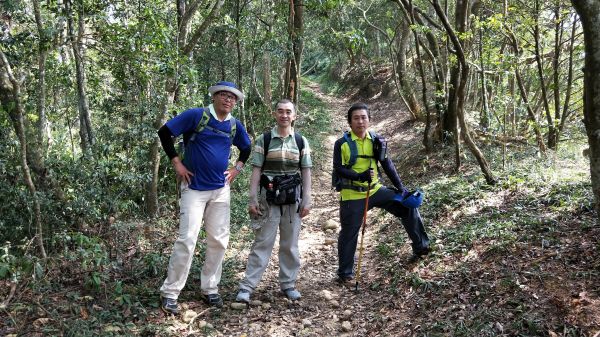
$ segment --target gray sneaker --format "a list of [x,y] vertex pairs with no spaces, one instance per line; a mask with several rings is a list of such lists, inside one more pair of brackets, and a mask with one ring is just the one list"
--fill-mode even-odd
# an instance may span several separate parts
[[216,294],[207,294],[209,295],[204,294],[203,297],[204,302],[208,304],[210,306],[219,308],[223,306],[223,301],[219,294],[218,293]]
[[251,294],[249,290],[245,289],[240,289],[236,297],[236,302],[249,303],[250,301],[250,296]]
[[301,297],[301,293],[294,288],[290,288],[282,290],[287,298],[293,301],[299,300]]
[[177,299],[173,299],[169,298],[161,297],[161,310],[168,314],[177,315],[179,312],[179,307],[177,301]]

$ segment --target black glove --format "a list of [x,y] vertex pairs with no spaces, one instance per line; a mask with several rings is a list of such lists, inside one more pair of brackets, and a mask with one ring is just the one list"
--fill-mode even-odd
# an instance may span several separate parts
[[394,186],[395,187],[386,187],[389,189],[393,191],[397,194],[401,194],[402,196],[402,198],[406,198],[406,196],[410,195],[410,192],[403,187],[399,188]]
[[385,139],[380,135],[378,134],[373,141],[373,148],[375,159],[379,162],[383,162],[387,157],[387,143]]
[[369,169],[363,172],[358,175],[358,180],[362,182],[367,182],[371,183],[372,179],[371,174],[372,169]]

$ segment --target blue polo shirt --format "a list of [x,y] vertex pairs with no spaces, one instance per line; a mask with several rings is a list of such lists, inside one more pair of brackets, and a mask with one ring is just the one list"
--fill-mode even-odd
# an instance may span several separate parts
[[[185,163],[186,168],[194,174],[189,185],[191,189],[203,191],[219,189],[225,185],[225,179],[224,172],[228,169],[231,145],[235,146],[241,151],[249,149],[251,145],[249,137],[246,130],[240,121],[236,119],[236,134],[232,143],[229,136],[231,129],[231,114],[222,122],[217,119],[213,106],[209,105],[211,117],[207,125],[227,133],[223,134],[206,128],[196,135],[195,140],[186,144]],[[200,121],[203,114],[204,108],[192,108],[169,120],[166,125],[175,137],[189,132],[193,132]]]

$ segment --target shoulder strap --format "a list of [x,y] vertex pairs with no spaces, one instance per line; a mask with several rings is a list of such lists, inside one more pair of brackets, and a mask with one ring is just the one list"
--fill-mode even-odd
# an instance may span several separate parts
[[232,116],[231,115],[230,122],[230,139],[233,144],[233,139],[235,138],[237,130],[237,120]]
[[205,128],[219,133],[226,134],[230,137],[232,143],[237,131],[237,122],[235,118],[231,115],[230,122],[230,132],[228,133],[214,128],[209,125],[208,124],[212,116],[207,112],[209,109],[208,107],[204,107],[202,116],[189,140],[189,141],[193,142],[195,140],[196,134],[202,132]]
[[[350,158],[348,164],[345,166],[349,167],[353,167],[356,162],[357,158],[374,158],[374,156],[362,155],[358,155],[358,150],[356,144],[356,142],[352,140],[350,133],[348,131],[344,133],[344,137],[343,137],[346,143],[348,143],[349,148],[350,152]],[[368,131],[373,141],[377,136],[376,132]]]
[[[303,157],[302,152],[304,148],[304,141],[301,134],[296,132],[293,134],[300,154],[299,167],[301,167],[302,157]],[[263,162],[263,168],[266,161],[266,158],[268,151],[271,139],[271,131],[263,133],[263,148],[265,159]]]
[[201,118],[189,139],[188,142],[194,142],[197,133],[200,133],[207,125],[210,119],[210,114],[206,112],[209,108],[208,107],[204,107],[202,112],[202,116]]
[[298,147],[299,153],[299,166],[301,169],[302,160],[303,156],[302,152],[304,148],[304,141],[302,135],[299,133],[295,132],[294,135],[297,147]]
[[271,132],[270,131],[263,133],[263,151],[264,157],[263,164],[261,168],[261,171],[263,167],[264,168],[269,147],[271,139]]
[[344,138],[349,147],[350,151],[350,157],[349,161],[347,165],[348,167],[352,167],[356,162],[358,156],[358,152],[356,144],[352,139],[351,136],[349,132],[345,132],[344,134]]
[[200,132],[207,126],[210,119],[210,114],[206,112],[209,108],[208,107],[204,107],[203,110],[203,114],[201,118],[194,131],[196,132],[194,133],[198,133]]

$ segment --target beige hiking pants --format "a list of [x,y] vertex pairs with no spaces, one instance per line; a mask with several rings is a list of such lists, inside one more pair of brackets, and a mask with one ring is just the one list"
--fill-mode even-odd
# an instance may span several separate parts
[[294,288],[300,265],[300,258],[298,246],[298,242],[301,225],[301,221],[298,211],[298,203],[290,205],[267,205],[263,194],[260,201],[261,203],[261,210],[266,209],[265,216],[259,220],[252,220],[251,224],[254,230],[255,238],[249,255],[244,279],[239,284],[239,289],[245,289],[251,292],[254,291],[268,265],[276,239],[278,229],[280,234],[279,249],[279,279],[281,291],[290,288]]
[[167,276],[160,290],[162,297],[177,299],[186,282],[194,254],[196,244],[203,220],[206,233],[206,250],[205,259],[201,273],[201,289],[203,294],[211,294],[218,293],[218,285],[220,281],[222,272],[222,264],[229,239],[230,223],[230,188],[228,184],[222,188],[210,191],[200,191],[189,189],[186,185],[182,185],[180,204],[180,218],[179,233],[170,258]]

